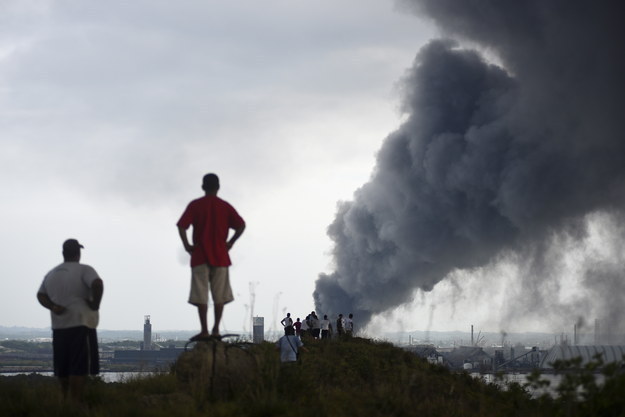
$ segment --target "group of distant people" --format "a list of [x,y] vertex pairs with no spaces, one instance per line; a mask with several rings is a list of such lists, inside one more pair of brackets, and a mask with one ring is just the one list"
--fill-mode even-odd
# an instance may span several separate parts
[[337,338],[344,335],[351,336],[353,335],[353,314],[350,313],[347,318],[343,318],[343,314],[338,314],[333,327],[333,320],[332,322],[325,313],[321,320],[313,310],[305,319],[302,325],[304,332],[308,332],[314,339],[327,339],[331,338],[336,334]]
[[346,317],[339,313],[334,323],[325,314],[321,320],[314,311],[310,312],[302,322],[299,317],[293,322],[290,312],[281,322],[286,331],[290,326],[294,329],[294,334],[300,337],[309,336],[315,339],[328,339],[334,336],[340,337],[344,335],[352,337],[354,327],[353,316],[352,312]]
[[[96,328],[99,320],[99,310],[103,292],[103,281],[92,266],[80,264],[82,244],[75,239],[68,239],[63,244],[62,253],[64,261],[46,275],[37,293],[38,302],[50,311],[52,325],[54,374],[60,379],[63,396],[82,401],[86,376],[99,373],[99,361]],[[229,251],[245,229],[245,221],[230,204],[216,195],[220,187],[218,175],[210,173],[203,176],[202,187],[205,195],[189,203],[177,224],[179,235],[185,250],[190,254],[191,274],[191,289],[188,302],[197,307],[200,324],[200,333],[192,337],[192,341],[220,339],[219,328],[224,305],[234,300],[229,279],[229,267],[231,263]],[[214,306],[214,322],[210,333],[207,325],[208,295],[210,290]],[[192,226],[192,243],[187,236],[187,229]],[[235,232],[229,237],[231,228]]]
[[309,337],[315,339],[330,339],[335,334],[333,330],[336,330],[336,337],[352,337],[354,328],[353,315],[351,312],[346,319],[342,314],[338,314],[334,327],[326,314],[320,321],[315,311],[311,311],[302,322],[298,316],[294,322],[289,312],[280,322],[284,329],[285,335],[280,338],[276,343],[276,348],[280,351],[281,363],[290,363],[294,362],[298,359],[300,349],[305,350],[302,339]]

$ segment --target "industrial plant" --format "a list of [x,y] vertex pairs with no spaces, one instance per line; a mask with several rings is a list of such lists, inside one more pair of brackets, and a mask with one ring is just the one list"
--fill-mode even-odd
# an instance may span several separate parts
[[413,339],[409,336],[409,343],[402,348],[410,351],[432,363],[437,363],[456,370],[465,370],[471,372],[491,373],[502,372],[529,372],[535,369],[539,369],[544,373],[552,372],[556,361],[570,360],[576,358],[581,360],[580,367],[600,358],[603,363],[625,363],[625,336],[606,330],[608,326],[602,326],[601,321],[597,320],[592,334],[579,334],[577,324],[573,328],[573,335],[572,339],[563,334],[555,338],[553,343],[549,347],[539,346],[528,346],[518,343],[514,344],[503,340],[500,344],[485,346],[481,337],[474,338],[473,327],[471,325],[471,339],[470,344],[466,345],[438,347],[428,343],[412,343]]
[[[622,362],[625,355],[625,336],[613,332],[600,321],[596,319],[593,333],[580,333],[577,325],[573,326],[572,338],[565,334],[555,336],[551,344],[544,343],[533,346],[527,346],[520,342],[506,341],[504,337],[499,343],[487,345],[481,332],[476,337],[471,325],[470,342],[451,346],[436,346],[428,341],[423,343],[409,335],[407,344],[398,343],[403,348],[431,362],[446,366],[452,369],[486,373],[509,372],[529,372],[536,368],[546,373],[553,371],[553,363],[559,360],[568,360],[581,357],[581,366],[600,357],[603,363]],[[171,344],[164,346],[153,339],[151,316],[145,315],[143,327],[143,338],[139,349],[116,349],[111,356],[103,359],[113,365],[129,365],[143,369],[161,369],[176,361],[185,348]],[[261,343],[265,341],[265,317],[252,317],[253,327],[251,337],[253,343]]]

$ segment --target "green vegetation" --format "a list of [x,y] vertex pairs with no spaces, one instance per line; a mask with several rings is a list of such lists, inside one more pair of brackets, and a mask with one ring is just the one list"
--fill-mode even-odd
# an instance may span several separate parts
[[[439,416],[443,417],[500,416],[606,416],[625,416],[625,376],[618,373],[616,367],[608,367],[604,385],[597,386],[592,373],[600,363],[579,370],[579,363],[559,363],[559,370],[566,373],[558,400],[545,395],[533,400],[522,385],[511,384],[504,390],[463,373],[453,373],[437,365],[432,365],[410,353],[386,343],[356,338],[337,341],[305,341],[308,350],[297,364],[280,365],[273,343],[250,345],[246,344],[200,343],[179,358],[169,373],[115,383],[105,383],[97,378],[89,383],[84,406],[61,401],[59,388],[54,378],[32,375],[0,378],[0,416],[139,416],[158,417],[185,416],[250,417],[273,416],[323,417],[328,416]],[[528,386],[540,387],[546,384],[537,373],[530,378]]]
[[[537,407],[543,411],[543,415],[566,416],[625,416],[625,376],[619,364],[613,363],[605,365],[600,354],[583,366],[581,357],[568,360],[558,360],[553,365],[555,371],[562,376],[561,382],[555,389],[556,397],[555,399],[545,393],[536,400]],[[527,379],[526,387],[538,390],[543,389],[549,386],[549,381],[542,378],[539,372],[533,372]],[[596,377],[598,372],[604,376],[604,382],[599,384]]]
[[33,342],[22,340],[5,340],[0,342],[0,347],[4,348],[4,350],[23,352],[38,354],[52,354],[52,345],[50,341],[44,342]]
[[33,342],[21,340],[5,340],[0,342],[0,370],[16,370],[14,369],[24,370],[39,371],[48,369],[52,369],[52,347],[51,342]]

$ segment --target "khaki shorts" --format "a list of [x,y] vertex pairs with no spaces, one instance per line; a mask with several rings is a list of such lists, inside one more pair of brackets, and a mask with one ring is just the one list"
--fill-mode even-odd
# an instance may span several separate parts
[[211,293],[214,304],[225,304],[234,300],[229,280],[229,267],[211,267],[205,264],[192,267],[191,289],[189,299],[189,303],[194,305],[203,304],[208,304],[208,292],[210,287]]

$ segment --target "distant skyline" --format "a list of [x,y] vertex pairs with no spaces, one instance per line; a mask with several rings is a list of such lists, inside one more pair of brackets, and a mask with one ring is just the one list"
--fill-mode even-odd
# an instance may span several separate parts
[[[520,343],[530,346],[541,346],[541,348],[547,348],[564,340],[573,341],[573,333],[558,333],[524,332],[514,333],[482,332],[475,331],[474,336],[474,342],[484,346],[500,345],[504,342],[513,344]],[[428,342],[437,345],[470,345],[471,337],[470,331],[432,331],[414,330],[403,332],[387,332],[376,336],[397,344],[422,344]],[[17,340],[36,338],[50,338],[49,329],[22,328],[0,327],[0,339],[5,338]],[[130,340],[143,341],[143,329],[114,330],[106,329],[100,329],[98,337],[105,340]],[[152,333],[153,338],[182,340],[194,334],[194,330],[173,330],[156,331]],[[593,344],[594,334],[582,334],[579,341],[583,344]],[[265,340],[277,340],[282,332],[265,332]],[[247,334],[242,337],[251,336]]]

